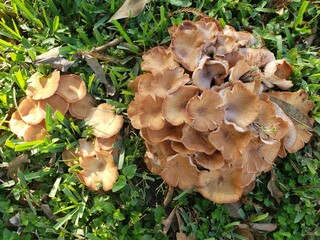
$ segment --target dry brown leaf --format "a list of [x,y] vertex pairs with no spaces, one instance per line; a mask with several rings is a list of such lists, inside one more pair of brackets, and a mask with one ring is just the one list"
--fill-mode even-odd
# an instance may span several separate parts
[[173,222],[173,221],[176,217],[176,210],[178,209],[174,208],[166,219],[165,220],[164,219],[162,223],[164,227],[163,226],[163,231],[162,231],[165,236],[168,232]]
[[229,211],[229,216],[233,217],[234,218],[241,218],[241,217],[238,211],[239,211],[240,207],[240,203],[238,200],[237,202],[225,204],[226,207]]
[[11,162],[9,163],[8,168],[7,174],[14,180],[17,181],[17,172],[21,164],[22,165],[24,163],[30,163],[30,159],[28,159],[28,154],[22,154],[17,157]]
[[271,173],[271,178],[269,182],[268,183],[267,187],[273,197],[276,199],[277,203],[280,203],[280,199],[283,195],[283,194],[280,190],[276,185],[277,177],[274,170],[272,168]]
[[147,2],[147,0],[126,0],[117,12],[110,18],[108,22],[110,22],[113,20],[115,20],[125,18],[138,16],[141,13],[145,6]]
[[36,65],[45,64],[50,64],[51,67],[57,69],[61,70],[62,72],[66,72],[74,63],[74,61],[70,61],[60,56],[60,50],[59,52],[60,47],[55,47],[47,52],[40,55],[36,57],[35,63]]
[[275,103],[282,109],[284,113],[288,115],[288,117],[292,120],[296,127],[308,130],[310,130],[312,129],[312,125],[309,120],[307,116],[306,116],[297,109],[297,108],[290,104],[279,99],[274,97],[270,97],[270,100]]
[[277,225],[276,224],[268,223],[254,223],[249,225],[256,231],[271,232],[273,232],[277,227]]

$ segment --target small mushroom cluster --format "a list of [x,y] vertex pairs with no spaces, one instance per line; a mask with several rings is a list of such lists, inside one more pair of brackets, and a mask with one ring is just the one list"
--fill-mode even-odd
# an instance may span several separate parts
[[217,19],[203,18],[196,22],[184,21],[168,30],[172,41],[168,48],[158,46],[146,52],[143,56],[141,67],[145,73],[137,77],[130,86],[135,92],[134,100],[129,104],[128,115],[134,128],[139,129],[146,146],[145,161],[149,170],[153,173],[158,174],[171,186],[182,189],[193,188],[210,200],[217,203],[228,203],[238,201],[240,197],[253,189],[256,177],[270,170],[277,156],[283,157],[302,148],[311,138],[312,121],[307,115],[314,105],[302,89],[297,92],[271,91],[271,89],[286,90],[294,85],[288,80],[293,68],[284,60],[276,60],[273,53],[259,44],[258,39],[248,32],[238,31],[227,25],[223,30]]
[[[102,181],[103,189],[107,191],[111,189],[118,176],[118,170],[112,157],[113,146],[119,132],[123,124],[123,117],[115,113],[115,108],[107,103],[102,103],[96,107],[92,96],[88,94],[85,82],[77,75],[73,74],[68,74],[60,75],[60,71],[54,71],[47,77],[43,76],[39,73],[35,73],[28,81],[29,83],[26,89],[26,97],[21,100],[17,110],[13,113],[9,122],[9,126],[12,132],[16,134],[18,138],[22,139],[27,142],[43,139],[50,134],[46,130],[45,118],[46,116],[46,105],[51,106],[53,114],[57,110],[64,115],[69,114],[78,120],[85,120],[87,125],[92,127],[95,139],[91,141],[84,139],[79,139],[79,145],[77,149],[65,150],[62,157],[67,163],[67,165],[72,166],[74,162],[79,160],[80,165],[83,169],[78,175],[80,181],[93,190],[98,190]],[[71,158],[73,160],[68,162]]]
[[92,95],[87,94],[85,82],[78,76],[74,74],[60,75],[60,71],[54,71],[47,77],[43,76],[37,72],[31,76],[28,81],[29,83],[26,89],[26,97],[21,100],[20,101],[18,108],[12,115],[9,124],[10,130],[20,138],[27,142],[31,141],[40,140],[49,135],[45,128],[46,107],[47,103],[52,109],[54,113],[57,110],[64,115],[68,112],[74,117],[78,119],[83,119],[87,117],[94,106]]

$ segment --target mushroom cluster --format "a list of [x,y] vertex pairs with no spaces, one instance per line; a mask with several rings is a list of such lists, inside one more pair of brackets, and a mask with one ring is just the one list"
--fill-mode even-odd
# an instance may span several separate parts
[[123,124],[123,117],[115,113],[115,108],[107,103],[102,103],[96,107],[94,99],[87,91],[86,84],[78,75],[72,74],[68,74],[60,75],[60,71],[54,71],[47,77],[42,75],[38,72],[31,76],[26,91],[27,96],[20,101],[18,108],[12,115],[9,124],[11,131],[16,134],[18,138],[22,139],[27,142],[43,139],[50,134],[46,130],[46,125],[45,121],[47,104],[52,108],[53,118],[56,111],[64,115],[69,114],[77,120],[85,120],[87,125],[92,127],[93,133],[95,138],[91,141],[84,139],[78,139],[79,145],[77,149],[73,149],[65,150],[61,157],[66,161],[67,165],[72,166],[76,161],[83,169],[78,175],[80,181],[93,190],[98,190],[102,182],[103,189],[106,191],[111,189],[118,176],[118,170],[112,157],[113,146],[119,132]]
[[210,200],[217,203],[228,203],[238,201],[240,197],[253,189],[256,177],[270,170],[277,156],[283,157],[302,148],[311,139],[312,120],[307,116],[313,105],[305,91],[292,92],[280,91],[289,89],[293,85],[289,78],[293,68],[284,60],[276,60],[274,54],[259,43],[258,39],[248,32],[236,30],[227,24],[223,30],[217,19],[203,18],[195,23],[187,20],[169,29],[172,44],[167,48],[160,46],[151,49],[144,54],[141,69],[145,72],[133,81],[131,87],[135,92],[135,96],[128,109],[128,115],[134,128],[139,129],[146,146],[145,161],[148,168],[152,173],[159,174],[168,185],[182,189],[193,188]]

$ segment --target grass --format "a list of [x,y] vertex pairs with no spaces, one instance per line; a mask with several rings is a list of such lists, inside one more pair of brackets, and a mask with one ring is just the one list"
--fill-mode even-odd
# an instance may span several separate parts
[[[171,228],[164,236],[162,224],[174,207],[179,212],[183,222],[182,230],[188,234],[194,233],[197,239],[246,239],[250,234],[239,226],[248,226],[255,239],[320,239],[320,179],[319,175],[320,161],[319,127],[320,115],[319,79],[320,75],[319,30],[320,3],[316,1],[283,0],[265,1],[204,0],[200,1],[182,0],[151,0],[140,15],[131,19],[123,19],[107,23],[112,14],[122,5],[123,1],[53,0],[13,0],[0,3],[0,157],[0,239],[174,239],[175,233]],[[143,162],[144,146],[138,134],[130,125],[126,117],[123,133],[123,139],[117,143],[120,149],[118,164],[120,176],[111,192],[92,192],[80,184],[74,173],[80,170],[77,166],[69,170],[61,159],[63,149],[77,144],[77,139],[91,134],[90,129],[86,129],[83,123],[77,123],[60,115],[47,126],[53,138],[26,144],[18,140],[8,127],[8,121],[20,98],[25,95],[26,80],[36,71],[47,73],[51,71],[50,66],[46,64],[34,65],[35,57],[57,46],[64,59],[77,61],[68,71],[80,75],[86,82],[90,93],[100,102],[108,102],[119,107],[119,111],[125,115],[127,107],[134,95],[127,84],[141,73],[140,65],[142,53],[152,47],[170,42],[167,28],[186,19],[195,20],[198,15],[185,11],[176,11],[182,7],[194,8],[218,19],[223,24],[230,24],[238,30],[248,30],[261,37],[269,49],[274,52],[277,58],[284,58],[295,68],[291,79],[294,83],[293,91],[301,88],[306,90],[316,105],[311,114],[315,120],[314,136],[304,149],[277,162],[274,168],[277,178],[276,185],[284,194],[279,203],[266,188],[270,178],[270,172],[260,176],[255,189],[237,204],[228,205],[214,204],[196,193],[174,190],[174,197],[169,207],[162,207],[168,188],[159,177],[148,172]],[[96,57],[103,66],[107,79],[115,88],[114,95],[110,85],[102,84],[84,58],[85,54]],[[120,43],[98,53],[91,51],[117,38]],[[13,164],[15,158],[23,153],[27,153],[31,163]],[[15,173],[14,178],[9,173]]]

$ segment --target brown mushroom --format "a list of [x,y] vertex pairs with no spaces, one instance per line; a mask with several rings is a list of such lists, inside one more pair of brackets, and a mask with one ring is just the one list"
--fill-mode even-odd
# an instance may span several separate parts
[[49,105],[50,106],[51,106],[53,114],[55,111],[59,111],[61,114],[65,115],[67,112],[69,108],[69,103],[63,98],[57,94],[55,94],[50,97],[43,100],[44,103]]
[[74,165],[78,163],[79,159],[79,155],[76,148],[72,147],[74,148],[66,149],[63,150],[61,157],[64,162],[68,167],[72,167]]
[[53,71],[50,76],[47,77],[43,76],[39,73],[38,72],[31,76],[31,77],[28,81],[30,82],[27,87],[26,91],[26,95],[30,97],[35,100],[39,100],[48,98],[52,96],[56,91],[58,88],[60,77],[60,71]]
[[250,132],[240,132],[236,131],[234,127],[232,125],[228,125],[223,123],[220,126],[220,128],[214,131],[209,134],[209,140],[212,145],[217,149],[221,151],[223,157],[227,160],[232,160],[233,164],[239,166],[237,165],[241,165],[242,164],[238,162],[241,156],[243,150],[248,144],[252,137],[253,137]]
[[118,169],[110,153],[102,150],[97,153],[96,157],[80,157],[80,167],[84,169],[79,173],[80,178],[86,186],[95,191],[99,190],[102,185],[103,190],[106,191],[111,190],[118,177]]
[[25,142],[28,142],[40,140],[45,140],[43,139],[47,136],[49,136],[49,134],[43,127],[36,125],[29,125],[24,132],[23,138]]
[[239,200],[241,196],[243,191],[242,186],[242,170],[240,169],[229,167],[226,164],[223,168],[215,170],[207,171],[200,171],[199,175],[197,187],[198,192],[202,194],[206,198],[216,203],[230,203],[235,202]]
[[292,81],[287,80],[290,76],[293,70],[293,69],[290,64],[285,61],[286,60],[280,59],[282,60],[277,60],[270,62],[265,66],[264,71],[264,78],[263,82],[270,88],[274,85],[278,87],[283,90],[286,90],[292,87],[293,85]]
[[153,48],[145,53],[143,54],[142,58],[143,60],[141,64],[141,69],[144,71],[149,71],[153,74],[157,74],[156,73],[161,71],[166,68],[173,68],[180,65],[174,60],[172,53],[171,52],[171,51],[160,46]]
[[177,186],[181,189],[186,189],[193,186],[197,181],[199,172],[196,166],[192,163],[191,158],[185,155],[177,154],[167,159],[167,161],[163,162],[161,166],[162,166],[163,170],[160,174],[164,181],[173,187],[177,187]]
[[169,94],[164,98],[162,109],[164,118],[173,125],[179,125],[185,122],[187,123],[191,123],[191,120],[187,113],[186,108],[188,101],[200,91],[194,86],[180,86],[176,91]]
[[78,150],[79,156],[83,157],[84,158],[89,157],[93,157],[95,156],[97,152],[93,141],[89,141],[86,139],[79,139],[78,142],[79,143]]
[[186,84],[190,79],[188,74],[185,74],[183,68],[179,67],[174,67],[176,68],[170,69],[167,68],[160,72],[154,75],[155,79],[155,80],[151,82],[151,88],[154,89],[154,94],[160,98],[164,98],[169,94],[173,92],[179,88],[179,86]]
[[17,135],[18,138],[22,138],[26,129],[28,128],[29,124],[25,123],[22,119],[18,111],[15,111],[11,116],[9,123],[9,127],[12,132]]
[[91,95],[87,94],[86,95],[86,96],[78,101],[71,103],[70,102],[69,112],[72,116],[77,118],[80,119],[84,119],[88,116],[90,112],[95,106],[94,104],[95,100]]
[[35,125],[40,123],[44,118],[46,113],[45,108],[46,108],[45,103],[44,101],[39,101],[31,99],[33,98],[27,97],[20,103],[18,107],[18,111],[23,121],[31,125]]
[[225,162],[224,158],[223,157],[219,151],[215,151],[215,152],[209,155],[208,155],[204,153],[195,153],[194,161],[195,161],[197,165],[199,165],[204,168],[209,170],[213,170],[220,169],[224,166]]
[[80,100],[85,97],[87,89],[86,88],[85,82],[77,75],[73,74],[69,74],[65,75],[61,75],[60,78],[59,85],[55,93],[59,95],[64,98],[67,102],[72,103]]
[[115,111],[114,113],[115,108],[111,105],[107,103],[103,103],[92,109],[86,119],[88,125],[92,126],[93,128],[93,134],[97,137],[108,138],[113,136],[119,132],[123,124],[123,117],[120,115],[116,115]]
[[217,128],[217,126],[221,124],[225,116],[225,111],[222,107],[223,101],[219,94],[217,92],[209,90],[204,90],[200,96],[195,96],[190,99],[187,105],[187,112],[189,116],[192,120],[192,126],[198,131],[205,132],[209,130],[213,130]]

